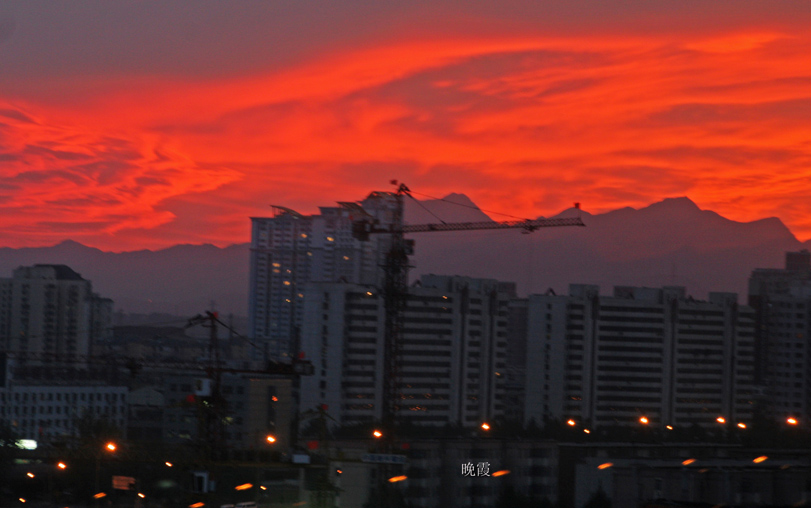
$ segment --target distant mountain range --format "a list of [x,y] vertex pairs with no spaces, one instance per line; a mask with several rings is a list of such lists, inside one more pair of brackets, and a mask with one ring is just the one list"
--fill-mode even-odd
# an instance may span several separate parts
[[[580,215],[587,227],[548,228],[525,234],[520,230],[508,230],[414,234],[416,242],[412,280],[424,273],[465,275],[517,282],[520,294],[543,292],[552,287],[558,294],[565,294],[570,283],[598,283],[606,294],[616,285],[639,285],[643,286],[682,285],[695,297],[703,300],[709,291],[737,291],[744,302],[748,276],[754,268],[783,267],[784,251],[809,248],[809,242],[800,243],[777,217],[745,223],[732,221],[708,210],[701,210],[687,198],[670,198],[641,209],[625,208],[598,215],[570,208],[558,216]],[[92,282],[96,292],[115,300],[116,308],[132,313],[162,312],[177,315],[193,315],[211,307],[212,300],[221,312],[247,316],[249,243],[220,248],[210,245],[180,245],[157,251],[146,250],[120,253],[105,252],[69,240],[48,248],[0,248],[0,277],[9,277],[15,267],[40,263],[67,264]],[[466,222],[492,220],[464,195],[452,194],[440,200],[406,201],[407,223]]]

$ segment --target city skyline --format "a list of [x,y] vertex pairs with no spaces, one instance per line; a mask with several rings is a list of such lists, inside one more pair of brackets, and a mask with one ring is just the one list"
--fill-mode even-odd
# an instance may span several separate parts
[[43,2],[6,2],[0,9],[0,50],[7,73],[0,87],[0,245],[12,247],[52,245],[67,238],[106,250],[122,251],[206,242],[221,246],[248,240],[251,216],[270,215],[269,204],[280,204],[308,214],[337,197],[359,200],[396,177],[427,196],[463,192],[484,209],[529,217],[554,215],[577,201],[593,214],[628,206],[639,208],[667,197],[687,196],[700,206],[741,222],[777,215],[801,241],[811,236],[807,177],[811,69],[807,65],[809,6],[792,2],[743,5],[736,3],[631,2],[612,7],[584,2],[561,4],[514,1],[499,7],[448,2],[417,4],[248,3],[240,6],[162,2],[107,4],[84,2],[61,6]]

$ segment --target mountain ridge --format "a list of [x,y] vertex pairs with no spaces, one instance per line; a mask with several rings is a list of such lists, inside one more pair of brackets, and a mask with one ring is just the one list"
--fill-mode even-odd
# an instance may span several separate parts
[[[628,207],[597,214],[574,208],[565,209],[554,217],[580,216],[587,228],[543,228],[527,236],[511,230],[416,234],[416,252],[413,258],[412,280],[425,272],[480,277],[516,282],[521,295],[544,291],[551,286],[560,294],[566,293],[569,283],[596,283],[606,292],[614,285],[686,285],[689,293],[701,295],[711,291],[745,292],[747,276],[755,268],[781,267],[785,251],[808,248],[810,242],[800,242],[776,216],[748,222],[731,221],[712,210],[703,210],[688,197],[673,197],[636,209]],[[247,315],[250,243],[236,243],[221,247],[211,244],[178,244],[161,249],[107,252],[69,239],[48,247],[0,248],[0,277],[9,277],[15,267],[36,264],[66,264],[93,282],[94,290],[116,301],[116,308],[138,313],[165,312],[184,315],[199,313],[214,301],[221,312]],[[405,217],[407,223],[474,222],[493,220],[465,195],[454,193],[443,198],[418,201],[406,200]]]

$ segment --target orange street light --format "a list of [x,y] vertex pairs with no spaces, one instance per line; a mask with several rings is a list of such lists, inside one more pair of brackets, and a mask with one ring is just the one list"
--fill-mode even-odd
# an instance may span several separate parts
[[745,423],[741,422],[737,424],[737,428],[738,427],[742,429],[746,429],[747,427],[747,425]]
[[727,423],[724,417],[720,416],[716,418],[716,421],[721,424]]
[[754,463],[761,463],[767,460],[769,458],[766,456],[761,456],[754,459],[753,460]]
[[374,430],[373,432],[373,436],[376,438],[380,438],[383,436],[382,432],[378,430]]
[[253,487],[254,486],[250,483],[244,483],[246,484],[239,485],[234,488],[238,491],[247,490]]
[[403,481],[407,479],[407,476],[403,475],[399,476],[396,476],[388,479],[389,482],[393,483]]
[[798,420],[796,418],[792,417],[788,417],[786,421],[789,425],[796,425],[798,424]]
[[649,424],[649,420],[646,416],[642,416],[639,418],[639,422],[644,425],[645,425]]
[[202,508],[206,504],[202,502],[198,502],[188,506],[190,507],[188,508]]
[[590,434],[590,430],[588,429],[584,429],[583,432],[587,434]]
[[609,462],[598,465],[600,466],[597,468],[601,470],[609,468],[613,466],[613,463]]
[[33,478],[36,476],[33,473],[29,472],[28,471],[27,475],[29,478]]
[[490,430],[491,426],[486,422],[481,424],[481,428],[486,431]]
[[673,426],[669,425],[667,425],[666,428],[668,430],[673,430]]
[[682,462],[683,465],[689,465],[695,462],[697,460],[693,458],[689,458],[691,459],[687,459]]
[[494,477],[497,477],[506,475],[510,473],[510,470],[500,470],[495,472],[491,475]]
[[105,447],[108,451],[112,452],[116,451],[117,447],[117,445],[113,442],[108,442],[105,446]]
[[277,440],[274,435],[269,435],[266,437],[266,441],[271,444],[276,442]]
[[143,493],[139,493],[136,495],[140,498],[145,498],[145,495]]
[[167,461],[166,463],[165,461],[165,465],[168,467],[173,467],[173,463]]
[[576,423],[573,419],[569,419],[567,422],[568,425],[571,426],[575,426],[576,424]]
[[99,499],[105,497],[106,497],[106,493],[102,492],[98,492],[100,493],[96,493],[93,497],[96,499]]
[[63,470],[67,468],[67,465],[63,462],[58,462],[57,465],[58,468]]

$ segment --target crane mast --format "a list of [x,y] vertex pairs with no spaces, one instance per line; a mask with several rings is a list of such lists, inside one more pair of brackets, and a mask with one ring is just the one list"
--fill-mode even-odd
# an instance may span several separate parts
[[[395,203],[390,227],[380,227],[370,215],[361,212],[361,218],[353,222],[353,234],[356,239],[366,242],[372,234],[390,234],[390,245],[383,264],[384,274],[384,308],[385,314],[384,337],[384,365],[382,422],[388,438],[393,439],[397,413],[399,409],[398,383],[400,350],[402,345],[404,317],[408,291],[408,271],[410,267],[408,257],[413,251],[413,240],[404,239],[404,235],[410,233],[484,230],[499,229],[523,229],[526,234],[541,228],[553,227],[586,226],[579,217],[548,219],[476,222],[403,225],[404,207],[404,196],[411,196],[410,191],[405,184],[400,183],[395,193],[385,193],[394,197]],[[356,205],[352,209],[359,211]],[[346,207],[351,204],[341,203]]]

